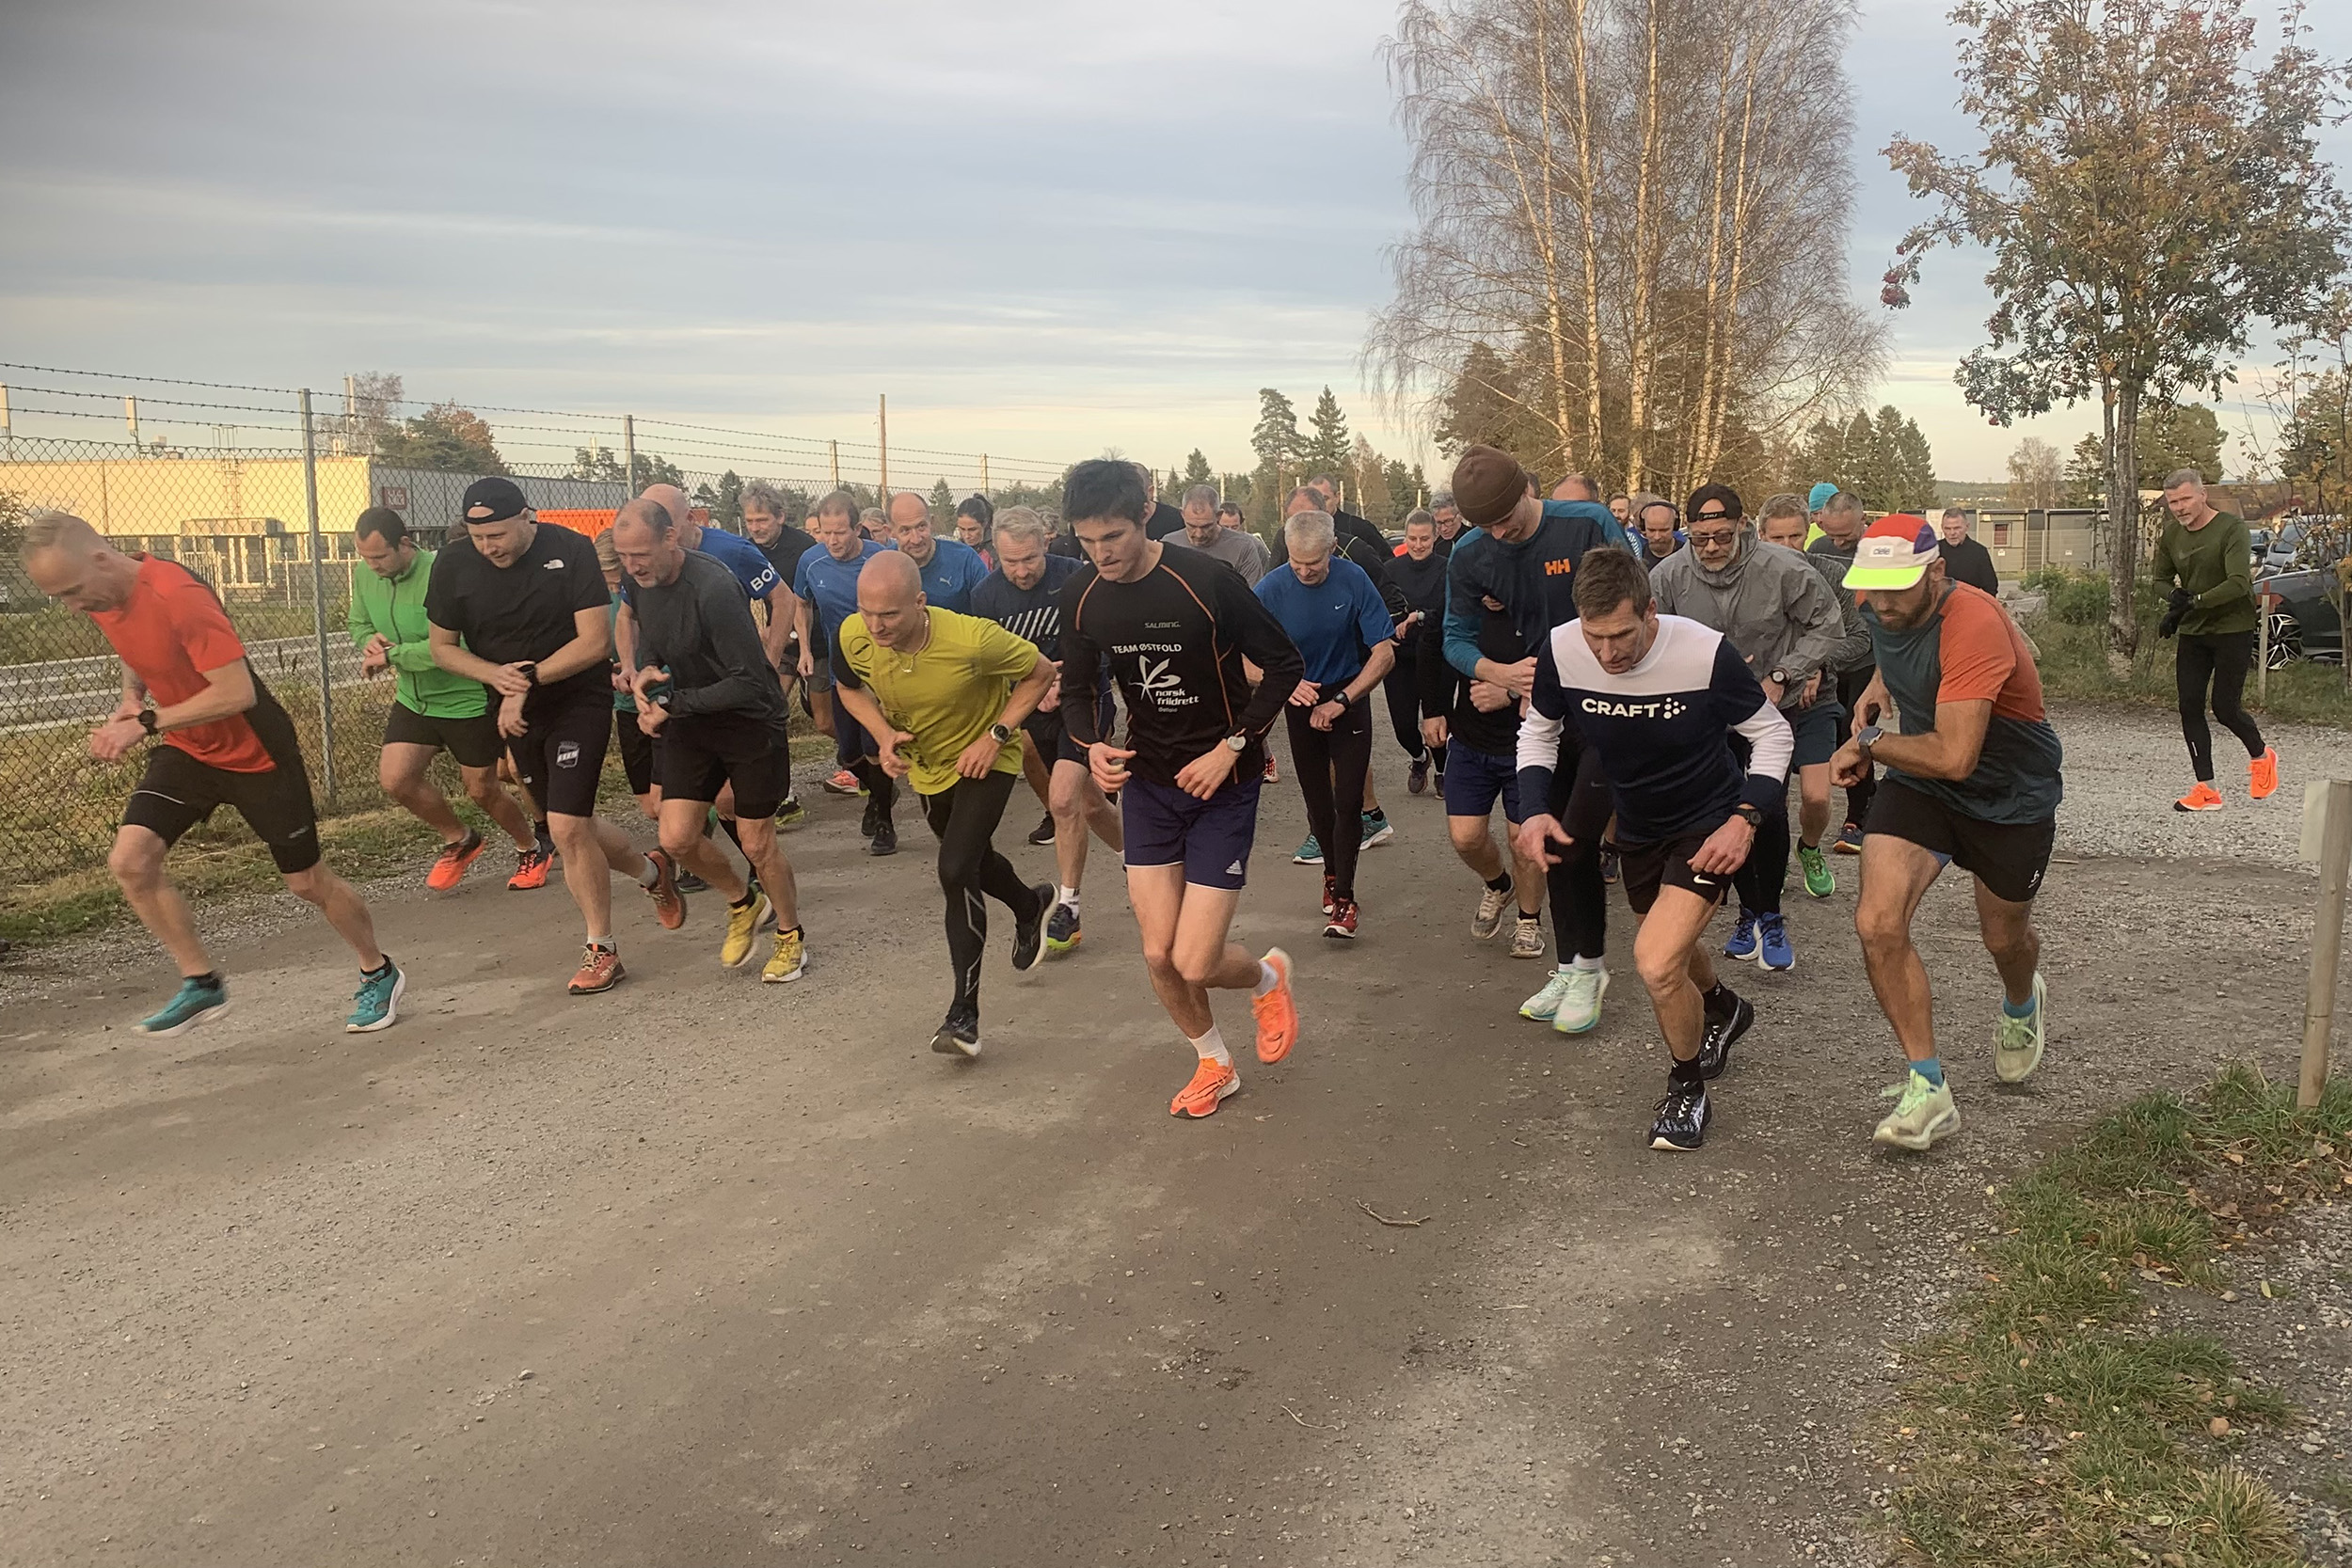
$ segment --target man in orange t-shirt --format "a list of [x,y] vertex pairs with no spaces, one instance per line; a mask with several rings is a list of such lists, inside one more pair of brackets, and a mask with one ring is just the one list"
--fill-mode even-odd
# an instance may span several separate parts
[[[1888,1092],[1898,1102],[1875,1130],[1876,1142],[1921,1152],[1960,1125],[1936,1044],[1928,975],[1911,934],[1912,918],[1930,886],[1948,863],[1972,876],[1981,937],[2003,983],[2004,996],[1993,1043],[1994,1075],[2005,1084],[2022,1081],[2041,1064],[2045,1037],[2044,982],[2037,968],[2042,946],[2031,914],[2055,840],[2055,814],[2062,796],[2062,749],[2047,719],[2032,653],[1996,599],[1975,587],[1948,580],[1940,539],[1923,517],[1898,514],[1872,524],[1859,539],[1845,578],[1871,632],[1877,673],[1856,701],[1852,735],[1833,759],[1833,779],[1855,784],[1880,761],[1888,768],[1863,826],[1862,885],[1854,919],[1869,979],[1910,1065],[1905,1080]],[[1897,727],[1881,728],[1892,707]]]
[[89,616],[113,645],[124,667],[121,702],[87,740],[90,755],[111,765],[149,739],[155,739],[109,854],[109,867],[134,911],[179,963],[183,983],[169,1003],[136,1025],[143,1034],[175,1037],[227,1009],[227,988],[198,935],[188,907],[164,873],[170,846],[220,805],[232,805],[265,844],[291,892],[318,908],[358,957],[363,974],[346,1030],[372,1033],[393,1023],[405,975],[376,944],[370,911],[356,890],[323,864],[307,774],[291,721],[249,667],[245,647],[208,584],[175,562],[117,551],[81,518],[51,511],[36,515],[26,526],[22,562],[36,587]]

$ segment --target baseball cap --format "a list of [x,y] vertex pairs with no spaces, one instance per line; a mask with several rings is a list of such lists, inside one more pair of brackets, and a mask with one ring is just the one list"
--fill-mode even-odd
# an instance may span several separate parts
[[468,523],[488,523],[510,519],[529,509],[529,504],[518,485],[506,477],[487,477],[474,481],[465,491],[460,508],[462,519]]
[[1857,542],[1855,552],[1843,581],[1849,589],[1905,590],[1918,583],[1929,565],[1940,556],[1940,543],[1932,526],[1921,516],[1899,514],[1886,516],[1870,525]]
[[1452,490],[1457,509],[1465,523],[1484,530],[1504,519],[1528,493],[1530,479],[1522,466],[1508,454],[1489,446],[1472,446],[1464,452],[1454,470]]
[[1807,499],[1808,511],[1818,513],[1837,492],[1838,486],[1831,482],[1820,482],[1811,486]]

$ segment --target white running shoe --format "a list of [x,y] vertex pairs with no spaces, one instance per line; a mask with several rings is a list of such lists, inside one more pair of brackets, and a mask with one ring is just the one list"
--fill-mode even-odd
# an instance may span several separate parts
[[1565,977],[1567,983],[1556,1006],[1552,1021],[1554,1030],[1564,1034],[1580,1034],[1590,1031],[1599,1022],[1602,1000],[1608,988],[1609,976],[1607,970],[1576,968],[1567,972]]
[[1541,990],[1522,1003],[1518,1012],[1523,1018],[1549,1022],[1554,1018],[1560,1002],[1570,983],[1570,971],[1557,968]]

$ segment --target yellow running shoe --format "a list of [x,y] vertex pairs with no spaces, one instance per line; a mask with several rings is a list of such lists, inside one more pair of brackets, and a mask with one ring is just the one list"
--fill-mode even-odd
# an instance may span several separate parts
[[730,904],[727,908],[727,924],[721,953],[722,965],[732,969],[742,966],[752,957],[756,930],[768,916],[770,908],[766,895],[755,889],[750,902],[742,905]]
[[764,983],[784,983],[797,980],[804,972],[806,965],[805,944],[802,927],[796,927],[788,931],[780,930],[775,934],[773,954],[762,969],[761,979]]

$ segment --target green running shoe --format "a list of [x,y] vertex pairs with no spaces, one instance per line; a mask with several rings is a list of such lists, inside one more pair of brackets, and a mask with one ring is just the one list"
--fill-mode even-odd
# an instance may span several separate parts
[[207,984],[194,978],[183,978],[173,997],[161,1009],[139,1022],[135,1027],[138,1033],[160,1037],[176,1037],[228,1010],[228,996],[224,983]]
[[1960,1120],[1948,1085],[1932,1085],[1917,1071],[1911,1071],[1903,1083],[1887,1087],[1881,1098],[1897,1100],[1896,1109],[1880,1121],[1873,1135],[1875,1142],[1913,1151],[1923,1151],[1959,1128]]
[[1293,864],[1321,864],[1324,861],[1324,854],[1316,837],[1311,832],[1302,843],[1293,857]]
[[355,999],[355,1006],[346,1022],[347,1033],[379,1032],[396,1022],[397,1003],[405,992],[405,974],[386,954],[383,968],[372,974],[363,973]]
[[1822,849],[1819,847],[1800,845],[1797,848],[1797,856],[1802,871],[1804,886],[1808,895],[1818,899],[1832,896],[1836,890],[1836,879]]
[[2008,1085],[2022,1082],[2037,1069],[2043,1055],[2045,1037],[2045,990],[2043,979],[2037,970],[2032,984],[2033,1011],[2027,1018],[2013,1018],[2005,1011],[2001,1015],[1994,1046],[1994,1064],[1997,1080]]

